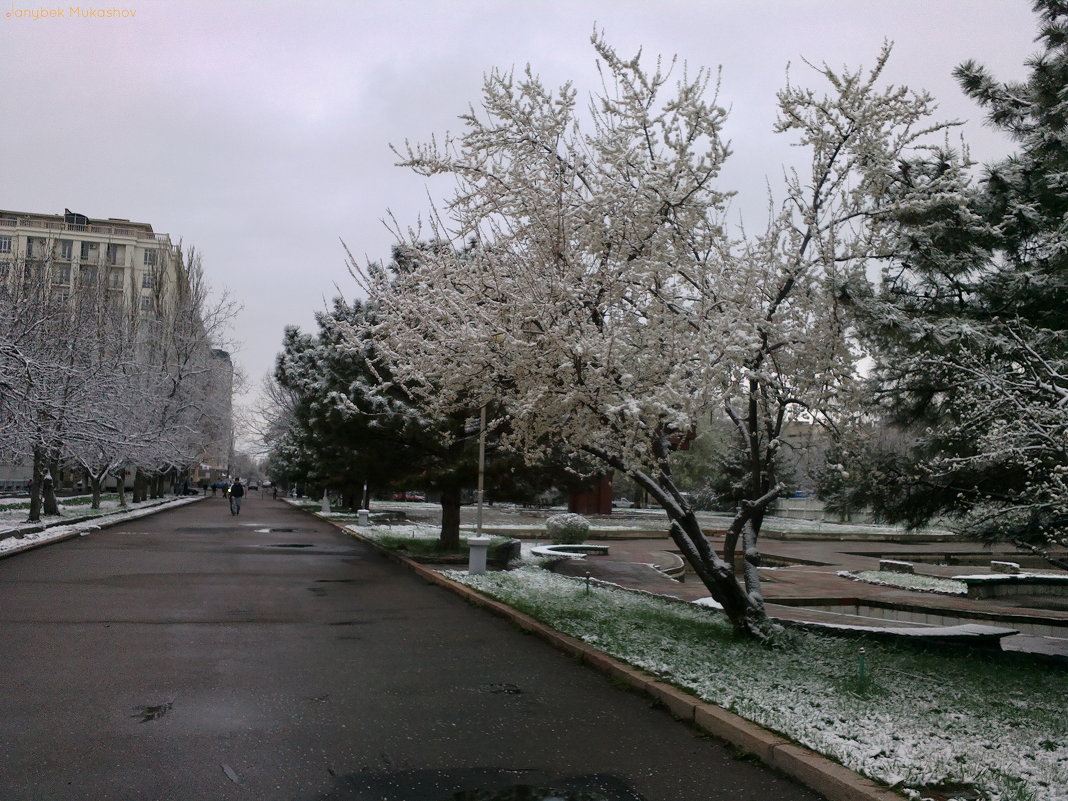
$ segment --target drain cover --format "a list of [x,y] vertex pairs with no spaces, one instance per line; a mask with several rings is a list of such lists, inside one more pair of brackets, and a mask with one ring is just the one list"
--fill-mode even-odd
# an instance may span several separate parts
[[289,543],[285,544],[278,544],[270,546],[276,548],[310,548],[314,546],[312,544],[304,543]]

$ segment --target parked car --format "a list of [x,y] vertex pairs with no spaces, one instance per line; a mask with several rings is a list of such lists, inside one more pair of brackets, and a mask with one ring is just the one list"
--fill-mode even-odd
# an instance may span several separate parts
[[612,504],[613,507],[624,508],[630,508],[634,506],[634,503],[630,500],[626,498],[616,498],[618,499],[613,499]]

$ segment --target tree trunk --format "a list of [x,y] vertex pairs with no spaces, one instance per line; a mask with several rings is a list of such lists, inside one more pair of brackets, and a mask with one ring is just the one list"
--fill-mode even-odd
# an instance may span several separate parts
[[147,480],[144,472],[139,466],[135,472],[133,487],[133,494],[132,499],[135,504],[146,500],[146,490]]
[[91,475],[87,472],[86,476],[92,495],[91,508],[95,510],[100,510],[101,494],[101,489],[104,476]]
[[459,486],[442,487],[440,503],[442,511],[442,520],[439,541],[440,547],[444,550],[460,550],[460,516],[462,492]]
[[27,522],[39,522],[41,515],[41,490],[45,471],[44,468],[44,456],[41,448],[34,448],[33,453],[33,463],[31,484],[30,491],[30,508]]
[[700,526],[693,511],[680,494],[665,469],[656,480],[640,471],[626,471],[624,465],[613,464],[613,460],[595,452],[604,461],[625,472],[654,499],[662,506],[670,521],[670,536],[686,560],[727,616],[737,631],[760,640],[767,640],[780,631],[782,627],[768,619],[760,592],[756,570],[747,571],[746,580],[757,582],[749,591],[744,590],[736,578],[733,565],[722,558],[715,552]]
[[42,486],[42,491],[43,513],[47,516],[55,516],[59,515],[58,502],[55,493],[54,482],[51,471],[46,470],[43,477]]
[[120,508],[127,508],[127,501],[125,487],[125,466],[120,466],[117,470],[115,475],[116,481],[116,490],[118,498],[118,503]]

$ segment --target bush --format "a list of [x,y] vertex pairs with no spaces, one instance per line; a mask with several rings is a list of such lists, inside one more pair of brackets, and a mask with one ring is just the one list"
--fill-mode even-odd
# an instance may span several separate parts
[[581,515],[569,513],[550,516],[546,521],[546,531],[554,544],[580,544],[586,541],[590,525],[588,521]]

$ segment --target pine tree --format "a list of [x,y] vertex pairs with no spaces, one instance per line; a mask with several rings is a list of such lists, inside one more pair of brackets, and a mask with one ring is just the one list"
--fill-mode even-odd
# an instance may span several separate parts
[[968,61],[954,72],[966,93],[988,111],[988,122],[1020,145],[1017,154],[988,166],[980,180],[971,179],[966,156],[946,150],[924,160],[901,165],[909,191],[921,192],[927,201],[898,216],[903,257],[885,274],[880,292],[867,303],[869,333],[878,365],[873,377],[879,410],[890,412],[886,420],[909,435],[894,434],[853,448],[854,468],[837,498],[871,502],[882,517],[918,525],[944,514],[958,519],[964,532],[981,537],[1035,543],[1064,540],[1068,529],[1068,169],[1068,3],[1040,0],[1034,4],[1041,21],[1041,51],[1027,62],[1031,73],[1024,83],[999,83],[980,65]]

